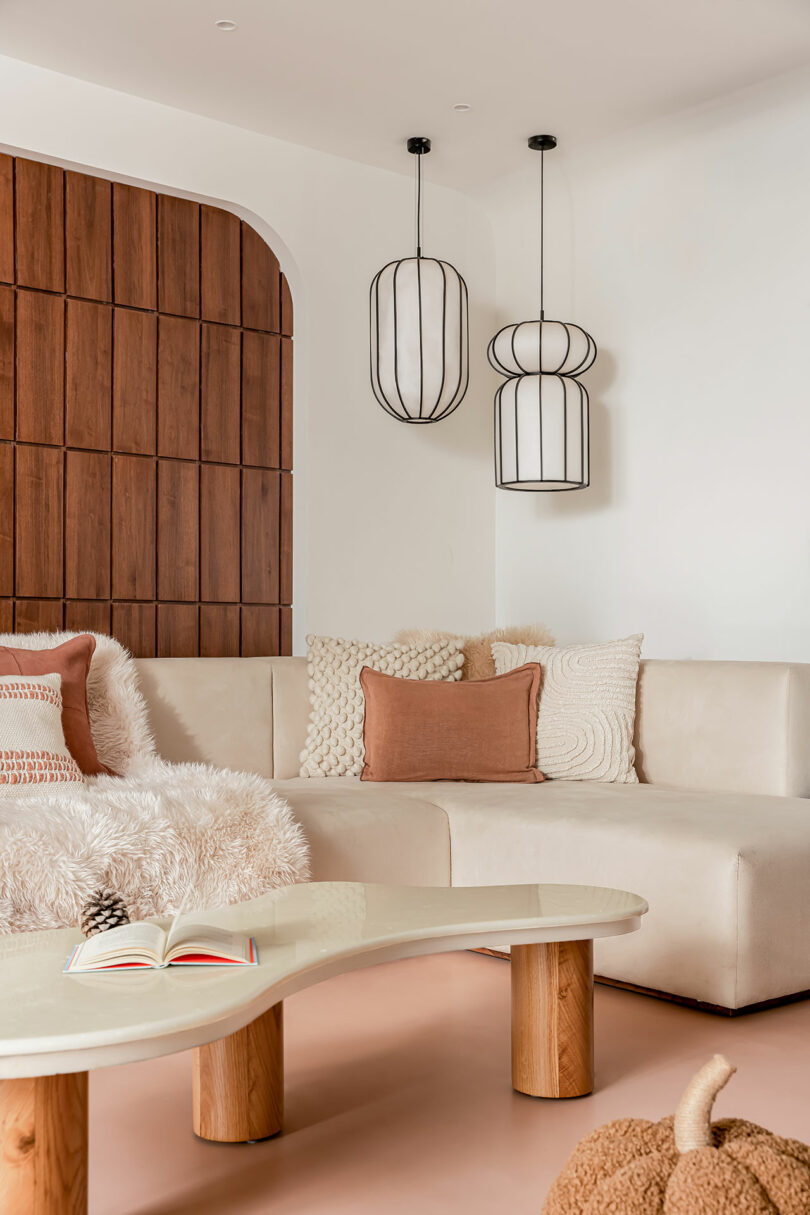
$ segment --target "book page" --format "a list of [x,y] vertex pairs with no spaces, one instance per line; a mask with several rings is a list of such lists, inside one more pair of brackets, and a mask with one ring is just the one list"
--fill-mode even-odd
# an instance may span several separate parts
[[154,957],[155,962],[162,962],[165,943],[165,933],[158,925],[142,922],[124,925],[99,933],[82,943],[74,960],[74,966],[83,966],[115,956],[128,954],[134,951],[147,954]]
[[209,954],[247,962],[251,955],[250,938],[244,934],[235,934],[225,930],[211,926],[198,924],[183,924],[179,931],[175,931],[173,938],[167,945],[166,960],[187,954]]

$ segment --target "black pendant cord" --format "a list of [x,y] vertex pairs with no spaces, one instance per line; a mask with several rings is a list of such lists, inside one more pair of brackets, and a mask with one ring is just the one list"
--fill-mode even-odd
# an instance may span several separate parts
[[541,149],[540,160],[540,316],[541,322],[544,318],[544,149]]
[[416,232],[417,242],[416,254],[417,258],[422,258],[422,155],[417,155],[417,201]]

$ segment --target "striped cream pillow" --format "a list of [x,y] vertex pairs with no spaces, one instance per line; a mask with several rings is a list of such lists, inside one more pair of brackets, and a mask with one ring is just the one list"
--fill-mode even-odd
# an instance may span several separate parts
[[497,642],[491,646],[498,675],[530,662],[540,663],[542,678],[538,712],[536,765],[548,778],[637,784],[638,778],[634,767],[635,753],[633,744],[638,672],[643,634],[638,634],[613,642],[562,647],[513,645]]
[[43,792],[46,786],[76,786],[84,783],[80,769],[66,746],[62,723],[61,677],[57,674],[47,674],[38,677],[0,676],[0,796],[19,796],[33,792]]

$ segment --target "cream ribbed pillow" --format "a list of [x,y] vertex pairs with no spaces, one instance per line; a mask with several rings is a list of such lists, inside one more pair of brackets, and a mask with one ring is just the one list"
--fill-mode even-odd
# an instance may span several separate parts
[[308,636],[308,663],[311,710],[305,750],[301,753],[301,777],[361,775],[364,759],[363,733],[364,713],[364,697],[360,682],[360,672],[364,666],[383,673],[409,679],[460,680],[464,656],[461,643],[457,638],[424,646],[408,645],[382,645],[315,636]]
[[616,783],[637,783],[633,742],[637,682],[643,634],[639,634],[614,642],[563,647],[515,645],[498,642],[493,644],[492,651],[497,673],[501,674],[529,662],[540,663],[543,674],[539,703],[536,766],[548,777],[555,779],[588,780]]
[[83,775],[66,746],[62,722],[61,676],[56,673],[36,677],[0,676],[0,796],[18,796],[83,784]]

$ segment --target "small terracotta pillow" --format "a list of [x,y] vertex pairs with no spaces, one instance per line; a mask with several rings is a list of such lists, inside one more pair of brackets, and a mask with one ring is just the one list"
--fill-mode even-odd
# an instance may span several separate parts
[[96,644],[92,635],[81,635],[53,648],[32,650],[10,646],[0,646],[0,675],[40,676],[53,673],[61,675],[62,725],[68,749],[84,775],[94,775],[110,772],[99,761],[90,729],[86,690],[86,681]]
[[359,677],[365,700],[364,738],[365,760],[361,779],[369,781],[422,781],[443,780],[534,783],[545,779],[535,766],[538,701],[541,673],[539,665],[532,662],[503,675],[480,681],[456,682],[410,680],[384,674],[364,666]]

